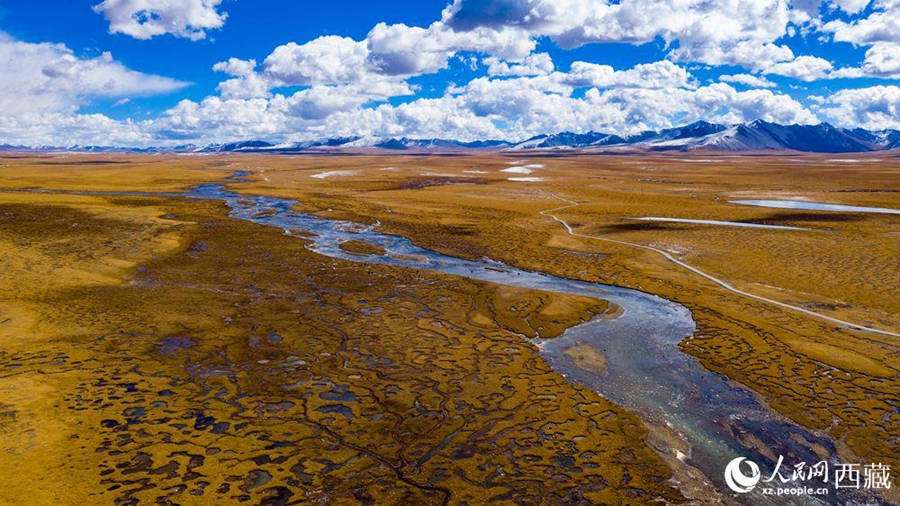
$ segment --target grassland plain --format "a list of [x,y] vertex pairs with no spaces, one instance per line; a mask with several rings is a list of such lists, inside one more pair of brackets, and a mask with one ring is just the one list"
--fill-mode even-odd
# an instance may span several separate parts
[[[0,496],[7,504],[217,504],[239,502],[282,504],[293,502],[377,503],[588,502],[616,503],[662,499],[678,503],[682,496],[667,480],[670,470],[644,442],[647,431],[633,415],[555,374],[518,333],[557,332],[607,308],[601,301],[508,289],[451,276],[334,260],[310,252],[301,239],[227,217],[222,203],[184,199],[0,192],[3,316],[0,320]],[[135,189],[126,168],[104,189]],[[140,175],[142,189],[158,189]],[[65,188],[49,176],[45,187]]]
[[[473,501],[496,496],[512,500],[531,494],[608,501],[678,496],[659,481],[668,475],[660,460],[640,442],[646,433],[633,416],[553,374],[516,333],[550,335],[605,308],[582,300],[549,301],[550,294],[504,290],[456,278],[327,260],[304,250],[301,241],[230,220],[213,204],[175,200],[5,194],[8,213],[30,212],[33,220],[90,219],[84,234],[67,242],[13,214],[3,224],[40,251],[21,250],[23,278],[40,274],[41,281],[3,284],[12,296],[4,331],[4,419],[0,434],[17,441],[53,437],[58,453],[12,461],[71,481],[70,465],[106,475],[61,487],[55,493],[97,494],[102,479],[111,498],[154,498],[171,493],[183,501],[193,493],[276,498],[329,487],[340,497],[427,498],[438,502],[447,489],[468,491]],[[490,257],[522,268],[642,289],[685,304],[692,310],[699,331],[681,346],[708,367],[749,387],[783,415],[837,439],[847,460],[900,465],[900,365],[895,338],[843,329],[799,313],[735,295],[647,250],[571,236],[539,211],[559,206],[552,193],[581,204],[558,213],[581,233],[657,247],[744,290],[857,323],[896,330],[900,319],[898,221],[892,216],[771,210],[729,204],[740,198],[798,198],[847,204],[899,208],[900,161],[881,155],[846,163],[822,156],[736,157],[532,157],[525,161],[503,156],[131,157],[3,158],[0,189],[169,191],[220,178],[236,168],[251,171],[248,182],[231,185],[237,191],[299,199],[303,212],[375,224],[431,249],[469,258]],[[809,228],[801,231],[732,228],[632,220],[647,216],[753,222]],[[544,181],[510,181],[502,169],[523,164]],[[53,281],[74,270],[85,274],[68,277],[76,287],[57,286]],[[467,406],[459,419],[448,407],[462,396]],[[104,469],[80,447],[102,450]],[[331,447],[340,450],[330,464],[319,462]],[[344,489],[347,475],[365,490]],[[460,440],[472,448],[456,454]],[[138,407],[136,420],[123,410]],[[359,254],[376,253],[356,244]]]
[[[379,221],[382,230],[408,236],[421,246],[475,259],[485,256],[513,265],[564,276],[639,288],[683,303],[691,309],[700,331],[681,345],[708,367],[753,389],[776,410],[807,427],[827,433],[842,444],[847,460],[898,462],[900,451],[900,363],[896,338],[838,328],[829,323],[734,294],[650,252],[631,247],[569,236],[561,226],[538,213],[561,204],[549,195],[558,194],[581,204],[560,213],[578,232],[656,247],[731,283],[740,289],[856,323],[894,330],[900,327],[899,223],[896,216],[776,210],[735,205],[729,201],[748,198],[793,198],[876,207],[900,208],[900,159],[882,156],[856,156],[853,162],[831,156],[683,156],[605,157],[516,155],[504,157],[418,157],[330,159],[281,164],[276,160],[241,190],[302,199],[307,212],[356,220]],[[736,228],[632,220],[644,216],[671,217],[774,224],[808,228],[801,231]],[[528,165],[541,182],[510,181],[503,168]],[[312,172],[353,169],[353,178],[309,178]]]

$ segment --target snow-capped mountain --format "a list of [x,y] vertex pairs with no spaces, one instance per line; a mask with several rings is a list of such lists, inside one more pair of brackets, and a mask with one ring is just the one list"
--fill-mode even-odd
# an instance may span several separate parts
[[626,136],[593,132],[582,134],[566,133],[538,136],[514,145],[509,150],[559,149],[575,149],[618,152],[632,150],[655,151],[677,150],[684,151],[699,149],[735,151],[788,150],[805,152],[832,153],[876,151],[900,148],[900,131],[888,130],[873,132],[861,129],[849,130],[837,128],[827,123],[816,125],[783,125],[758,120],[747,124],[723,125],[700,121],[685,126],[657,131],[648,131]]
[[0,151],[159,152],[206,153],[270,153],[329,152],[346,150],[431,151],[512,151],[575,150],[594,153],[614,152],[715,150],[726,151],[768,151],[773,150],[821,153],[843,153],[877,151],[900,149],[900,130],[888,130],[842,129],[823,122],[817,125],[785,125],[758,120],[745,124],[726,125],[700,121],[679,127],[633,134],[618,134],[590,131],[583,133],[566,132],[539,135],[520,142],[497,140],[463,141],[437,138],[425,139],[362,136],[325,138],[317,140],[276,144],[261,140],[248,140],[202,146],[186,145],[173,148],[127,148],[107,146],[72,146],[66,147],[46,146],[28,147],[0,144]]
[[662,136],[653,137],[635,144],[657,149],[693,149],[704,148],[714,150],[741,151],[754,150],[790,150],[806,152],[836,153],[873,151],[879,149],[874,143],[858,138],[845,130],[836,128],[826,123],[815,125],[781,125],[758,120],[754,122],[727,127],[720,125],[711,125],[709,134],[693,136],[681,136],[673,138]]
[[848,133],[856,138],[864,141],[881,149],[895,149],[900,148],[900,131],[894,130],[887,130],[869,131],[858,127],[857,129],[849,130]]
[[455,140],[434,138],[428,139],[398,138],[368,137],[363,137],[341,145],[341,147],[358,147],[405,150],[447,151],[489,149],[500,149],[510,146],[509,142],[498,140],[484,140],[467,142]]
[[513,150],[536,149],[568,148],[573,147],[602,146],[622,143],[627,142],[625,138],[610,134],[591,131],[583,134],[569,132],[565,132],[549,135],[544,134],[536,136],[511,146],[509,149]]

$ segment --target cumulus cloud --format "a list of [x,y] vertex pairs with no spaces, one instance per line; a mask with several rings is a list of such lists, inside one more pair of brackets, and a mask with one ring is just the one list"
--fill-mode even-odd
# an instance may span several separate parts
[[892,79],[900,76],[900,0],[832,0],[830,6],[851,16],[840,16],[828,22],[822,23],[818,28],[823,32],[830,35],[835,42],[846,42],[855,46],[867,48],[864,60],[860,66],[838,69],[828,75],[831,77],[867,77]]
[[213,70],[226,73],[233,76],[244,77],[253,74],[257,65],[256,60],[243,60],[236,58],[230,58],[229,60],[217,63],[213,66]]
[[[405,93],[402,89],[379,89],[352,85],[314,85],[287,96],[276,94],[269,98],[235,98],[211,97],[198,102],[184,101],[144,128],[158,138],[181,142],[198,139],[219,142],[238,139],[260,138],[276,141],[298,141],[337,136],[403,136],[425,138],[437,137],[470,140],[490,138],[523,139],[539,133],[594,130],[621,133],[668,127],[700,119],[725,122],[741,122],[756,119],[785,123],[816,123],[818,118],[791,97],[768,90],[739,91],[724,82],[696,88],[683,78],[674,81],[682,87],[658,87],[637,86],[633,77],[646,70],[625,69],[613,72],[613,88],[583,87],[566,73],[556,72],[547,75],[515,77],[479,77],[461,86],[451,86],[443,97],[417,99],[397,105],[386,103],[369,107],[360,107],[375,96]],[[404,86],[383,80],[379,86]],[[248,70],[249,65],[239,65],[235,72]]]
[[866,46],[878,43],[900,43],[900,1],[894,0],[874,0],[873,5],[873,11],[867,16],[850,21],[839,19],[823,24],[823,30],[832,33],[835,41],[848,42],[858,46]]
[[856,14],[863,10],[869,4],[871,0],[830,0],[834,8],[839,9],[849,14]]
[[0,32],[0,142],[30,145],[91,144],[144,145],[152,142],[152,135],[148,131],[150,121],[114,120],[102,114],[82,114],[77,111],[95,98],[117,99],[114,106],[125,105],[131,98],[173,92],[189,85],[170,78],[138,72],[115,60],[109,52],[93,57],[80,57],[63,44],[45,43],[31,43],[17,40]]
[[[64,46],[0,40],[0,135],[52,138],[42,121],[54,121],[68,139],[88,139],[92,132],[100,138],[146,144],[223,141],[256,138],[279,141],[349,135],[520,139],[540,133],[589,130],[623,132],[672,126],[700,119],[730,123],[760,119],[783,123],[814,123],[826,117],[842,124],[887,125],[896,123],[896,86],[848,90],[824,97],[810,109],[780,91],[765,75],[777,75],[801,81],[865,76],[887,78],[900,77],[899,0],[619,0],[455,0],[428,26],[378,23],[361,39],[331,35],[281,45],[256,60],[229,58],[212,67],[223,74],[216,96],[182,101],[153,120],[116,121],[101,115],[79,115],[78,108],[97,96],[118,98],[176,90],[185,83],[129,70],[108,55],[80,59]],[[222,0],[106,0],[94,7],[110,21],[110,31],[144,39],[166,34],[197,40],[223,25]],[[565,49],[598,42],[657,45],[660,60],[623,68],[575,60],[567,71],[557,68],[548,53],[536,52],[537,42],[545,38]],[[847,42],[865,48],[865,61],[843,69],[821,56],[798,55],[787,45],[796,34]],[[458,59],[481,76],[448,88],[443,96],[416,98],[415,77],[443,72]],[[743,67],[748,70],[720,76],[717,83],[701,86],[689,70],[701,66]]]
[[867,75],[876,77],[891,78],[900,78],[900,44],[893,44],[884,43],[880,44],[876,44],[867,50],[864,62],[862,66],[862,71]]
[[385,98],[412,94],[411,89],[404,83],[379,82],[368,86],[353,85],[349,86],[316,86],[300,91],[289,97],[290,113],[302,119],[323,119],[337,112],[350,110],[371,102],[384,100]]
[[790,61],[774,64],[765,68],[764,72],[768,74],[773,74],[785,76],[808,82],[820,79],[827,77],[833,66],[829,61],[818,57],[810,56],[800,56]]
[[341,135],[386,136],[405,136],[425,138],[448,137],[469,140],[492,138],[501,138],[509,132],[498,126],[491,117],[478,114],[468,107],[460,97],[447,96],[434,99],[419,99],[412,102],[398,105],[383,104],[375,108],[356,109],[330,116],[322,128],[329,132],[336,132]]
[[857,89],[847,89],[839,91],[825,98],[819,107],[819,113],[828,118],[835,123],[842,126],[860,126],[864,128],[876,130],[881,129],[900,129],[900,87],[892,86],[879,86]]
[[435,22],[427,28],[412,27],[402,24],[388,25],[380,22],[367,35],[366,42],[370,53],[368,59],[369,63],[380,72],[388,75],[409,76],[427,73],[433,73],[445,68],[450,57],[459,52],[479,52],[504,60],[519,61],[529,56],[537,45],[528,33],[514,27],[483,28],[478,27],[466,32],[461,32],[448,27],[442,22]]
[[[874,0],[872,13],[851,21],[842,18],[822,24],[820,13],[823,0],[732,0],[717,2],[702,0],[624,0],[617,2],[597,0],[456,0],[442,13],[442,26],[457,31],[516,29],[533,37],[547,36],[567,49],[598,41],[642,44],[661,39],[665,42],[670,60],[718,66],[740,66],[752,71],[781,75],[805,81],[837,77],[893,77],[892,60],[884,60],[893,56],[900,38],[900,0]],[[873,47],[862,68],[833,69],[832,63],[820,57],[808,55],[795,55],[792,49],[782,42],[783,37],[796,33],[799,27],[806,33],[810,30],[822,30],[833,35],[834,40]],[[865,0],[832,0],[826,3],[829,9],[858,16],[870,2]]]
[[662,89],[663,88],[682,88],[691,86],[691,74],[683,68],[667,60],[657,62],[637,65],[631,69],[618,71],[607,65],[601,65],[579,61],[572,63],[569,73],[565,76],[564,81],[574,86],[584,87],[589,86],[600,88],[612,88],[621,87]]
[[763,77],[750,74],[737,74],[733,75],[723,75],[719,77],[719,81],[731,83],[740,84],[755,88],[772,88],[776,87],[776,84]]
[[436,30],[409,26],[402,24],[388,25],[380,22],[369,33],[366,40],[367,49],[371,52],[369,63],[380,72],[389,75],[408,76],[425,73],[433,73],[444,68],[448,60],[456,51],[448,41],[441,41]]
[[304,119],[321,119],[333,113],[350,109],[375,101],[382,101],[392,97],[411,95],[413,90],[402,77],[379,72],[369,60],[370,52],[366,43],[349,38],[334,36],[323,36],[303,44],[290,43],[277,47],[264,61],[258,70],[256,60],[242,60],[233,58],[216,64],[212,69],[234,76],[217,86],[223,100],[267,98],[272,97],[272,90],[292,86],[307,87],[285,98],[287,105],[286,112]]
[[624,42],[636,44],[651,42],[659,37],[671,45],[678,43],[671,53],[674,59],[716,65],[731,64],[755,68],[790,59],[794,56],[787,47],[772,44],[786,33],[787,26],[793,18],[789,2],[782,0],[734,0],[722,2],[711,2],[704,0],[625,0],[613,3],[602,0],[456,0],[443,11],[442,22],[452,29],[462,31],[481,29],[517,28],[535,36],[546,35],[564,47],[570,48],[594,42]]
[[102,15],[109,23],[109,32],[125,34],[137,39],[146,40],[156,36],[167,34],[192,40],[204,39],[208,30],[221,28],[228,14],[218,12],[217,8],[223,0],[105,0],[93,7],[94,11]]
[[187,83],[160,76],[146,74],[132,70],[113,59],[109,52],[90,58],[80,58],[64,45],[49,43],[31,43],[19,41],[0,33],[0,116],[14,116],[31,113],[74,111],[92,97],[111,97],[142,96],[171,92],[183,88]]
[[276,48],[264,61],[264,73],[281,85],[348,84],[356,84],[364,82],[371,73],[366,61],[369,52],[366,44],[346,37],[323,36],[301,45],[292,42]]
[[255,138],[270,138],[281,134],[285,131],[288,106],[287,100],[282,95],[276,95],[270,99],[259,98],[249,99],[223,99],[219,97],[208,97],[198,103],[185,99],[147,127],[156,138],[184,141],[204,138],[212,140],[227,140]]
[[52,112],[30,113],[15,116],[0,116],[0,139],[5,143],[20,145],[72,145],[76,144],[87,145],[93,144],[125,146],[141,146],[151,144],[154,140],[147,130],[147,122],[137,122],[130,120],[114,120],[102,114],[80,114]]
[[554,71],[554,64],[549,54],[545,53],[535,53],[528,56],[523,60],[519,62],[509,62],[503,61],[495,57],[488,57],[483,61],[488,67],[487,71],[488,75],[497,76],[524,76],[547,75]]
[[255,98],[265,98],[271,96],[270,89],[272,85],[270,80],[255,71],[257,64],[255,60],[243,60],[231,57],[229,60],[217,63],[213,66],[213,70],[233,76],[233,78],[220,83],[217,88],[222,96],[227,99],[232,98],[244,99]]

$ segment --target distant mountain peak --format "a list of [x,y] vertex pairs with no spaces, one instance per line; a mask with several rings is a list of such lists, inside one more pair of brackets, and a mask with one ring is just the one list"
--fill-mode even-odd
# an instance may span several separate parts
[[900,131],[888,129],[873,131],[860,128],[848,129],[836,127],[825,121],[816,125],[784,125],[757,119],[747,123],[726,125],[700,120],[678,127],[645,131],[633,134],[620,134],[594,131],[578,132],[565,131],[552,134],[540,134],[519,142],[492,140],[461,141],[452,139],[430,138],[420,139],[405,137],[346,136],[277,144],[262,140],[246,140],[202,146],[184,145],[173,148],[127,148],[108,146],[45,146],[29,147],[0,143],[0,151],[57,151],[113,152],[276,153],[297,153],[307,151],[322,151],[371,149],[394,151],[421,151],[578,150],[589,152],[663,151],[668,150],[688,151],[697,149],[735,151],[787,150],[822,153],[849,153],[900,149]]

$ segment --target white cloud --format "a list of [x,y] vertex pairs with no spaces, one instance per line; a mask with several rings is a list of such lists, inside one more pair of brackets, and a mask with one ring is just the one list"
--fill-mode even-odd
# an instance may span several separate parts
[[128,120],[118,121],[101,114],[78,114],[51,112],[45,113],[30,113],[17,116],[0,116],[0,139],[5,143],[20,145],[38,145],[65,146],[77,144],[86,145],[103,145],[136,146],[147,145],[153,141],[145,129],[147,124]]
[[[64,46],[0,40],[0,139],[71,139],[82,143],[93,135],[105,142],[158,143],[204,142],[246,139],[296,140],[349,135],[519,139],[540,133],[589,130],[625,132],[672,126],[698,120],[737,122],[761,119],[782,123],[815,123],[819,117],[789,96],[768,88],[778,88],[763,75],[781,75],[802,81],[867,76],[894,78],[900,76],[900,0],[852,0],[456,0],[443,11],[441,19],[425,27],[379,23],[361,40],[333,35],[280,45],[261,61],[232,58],[218,63],[212,68],[227,75],[218,86],[218,96],[183,101],[152,121],[116,121],[101,115],[78,115],[78,109],[95,97],[119,98],[177,90],[185,83],[130,70],[107,55],[80,59]],[[221,0],[105,0],[94,8],[110,21],[110,31],[144,39],[167,33],[196,40],[224,24]],[[534,51],[543,36],[565,49],[596,42],[655,43],[663,54],[658,61],[618,69],[598,63],[575,61],[566,73],[557,69],[548,54]],[[815,112],[845,124],[881,125],[896,124],[896,86],[840,91],[813,106]],[[867,48],[864,62],[842,69],[820,56],[795,55],[784,35],[821,36]],[[412,77],[441,72],[456,58],[478,71],[480,60],[487,75],[448,88],[444,96],[386,103],[389,98],[415,95]],[[719,76],[719,82],[701,87],[689,71],[698,65],[745,67],[747,72]]]
[[217,141],[263,138],[271,138],[283,135],[287,128],[287,112],[289,105],[284,96],[276,95],[270,99],[259,98],[249,99],[224,99],[217,97],[208,97],[198,103],[185,99],[147,127],[157,137],[182,141],[187,140],[208,139]]
[[879,43],[874,45],[867,50],[862,68],[863,72],[870,76],[889,78],[900,78],[900,44]]
[[51,142],[110,143],[133,145],[221,142],[243,139],[304,140],[338,136],[404,136],[424,138],[439,137],[466,140],[497,138],[516,140],[547,132],[596,130],[620,133],[673,126],[701,119],[724,122],[750,121],[757,118],[784,123],[816,123],[818,118],[788,96],[767,90],[738,91],[722,83],[697,88],[655,89],[638,88],[588,89],[582,96],[574,95],[574,88],[560,82],[559,75],[501,79],[479,78],[439,98],[421,99],[398,105],[382,104],[372,108],[359,107],[366,92],[349,86],[313,86],[287,97],[277,94],[270,98],[232,99],[209,97],[199,102],[184,100],[158,119],[138,123],[115,121],[100,115],[83,116],[67,114],[27,118],[0,118],[0,137],[27,143]]
[[142,96],[171,92],[182,88],[188,84],[168,78],[141,73],[127,68],[107,53],[91,58],[79,58],[68,48],[62,44],[22,42],[0,33],[0,116],[13,116],[30,113],[74,111],[92,97],[111,97]]
[[323,36],[301,45],[292,42],[278,47],[266,58],[263,64],[265,74],[280,85],[349,84],[358,84],[366,81],[372,74],[366,61],[368,54],[366,44],[346,37],[330,36]]
[[821,114],[837,124],[843,126],[859,126],[869,129],[900,129],[900,87],[894,86],[876,86],[860,89],[847,89],[839,91],[830,96],[826,97],[819,109]]
[[427,28],[412,27],[402,24],[388,25],[380,22],[368,34],[366,40],[370,54],[368,60],[373,67],[383,74],[401,76],[409,76],[427,73],[433,73],[445,68],[450,57],[459,52],[477,52],[487,54],[502,60],[519,61],[531,54],[535,47],[535,43],[527,33],[519,29],[507,27],[489,28],[476,28],[470,31],[460,32],[449,28],[441,22],[435,22]]
[[574,86],[584,87],[588,86],[602,88],[630,87],[635,88],[680,88],[691,87],[691,75],[687,70],[667,60],[637,65],[632,69],[616,71],[610,66],[578,61],[572,63],[569,73],[565,76],[564,81]]
[[226,73],[233,76],[241,77],[245,77],[254,73],[257,64],[256,60],[243,60],[236,58],[230,58],[229,60],[217,63],[213,66],[213,70]]
[[[374,101],[412,94],[412,89],[404,82],[408,77],[437,72],[446,67],[449,58],[464,50],[499,55],[492,60],[496,69],[506,65],[506,71],[512,73],[552,71],[552,63],[547,55],[531,55],[535,43],[517,30],[485,30],[462,34],[446,29],[439,21],[426,28],[380,24],[372,29],[365,40],[357,41],[347,37],[323,36],[303,44],[290,43],[277,47],[264,61],[258,73],[250,62],[235,59],[220,63],[215,68],[236,77],[219,85],[223,98],[254,98],[268,96],[270,89],[286,86],[312,86],[292,97],[297,106],[292,109],[305,117],[319,117]],[[501,62],[500,58],[508,58],[516,62],[512,66]]]
[[788,96],[765,90],[738,91],[725,84],[717,84],[695,89],[658,89],[622,88],[603,91],[591,87],[581,98],[572,96],[572,89],[546,77],[511,79],[476,79],[464,87],[455,89],[454,93],[438,99],[422,99],[395,107],[386,104],[373,109],[358,109],[336,114],[328,118],[327,128],[360,135],[405,135],[415,137],[451,137],[464,139],[495,138],[522,139],[539,133],[589,130],[619,132],[632,132],[644,129],[667,127],[700,119],[728,122],[748,121],[759,118],[782,123],[814,123],[819,120],[800,104]]
[[496,138],[502,138],[507,132],[497,126],[490,117],[476,115],[459,97],[449,96],[435,99],[419,99],[412,102],[398,105],[383,104],[375,108],[361,108],[332,115],[311,134],[326,132],[328,135],[403,136],[426,138],[443,137],[457,138],[465,140]]
[[657,37],[677,46],[670,54],[679,61],[692,61],[715,65],[732,64],[745,66],[754,69],[793,57],[789,48],[772,44],[785,34],[789,22],[795,17],[787,0],[730,0],[719,2],[703,0],[624,0],[614,3],[598,0],[456,0],[444,10],[442,23],[457,31],[518,28],[534,36],[547,35],[564,47],[574,47],[593,42],[624,42],[636,44],[651,42]]
[[835,7],[849,14],[856,14],[863,10],[872,0],[831,0],[831,4]]
[[523,60],[519,62],[506,62],[494,57],[488,57],[483,62],[488,65],[487,74],[494,76],[524,76],[547,75],[554,71],[554,64],[549,54],[545,53],[535,53],[528,56]]
[[436,72],[446,67],[447,61],[456,51],[447,41],[442,42],[436,36],[435,30],[418,27],[411,27],[401,24],[389,25],[380,22],[369,33],[366,40],[367,49],[371,52],[369,63],[380,72],[389,75],[406,76]]
[[723,75],[719,77],[720,81],[724,82],[740,84],[755,88],[771,88],[776,87],[776,85],[764,77],[747,74],[738,74],[734,75]]
[[863,18],[850,21],[837,20],[826,23],[822,27],[824,31],[833,33],[834,41],[849,42],[855,45],[862,45],[866,46],[882,42],[900,43],[900,1],[894,0],[876,0],[873,4],[874,12]]
[[[305,62],[305,49],[291,47],[277,63],[259,68],[254,61],[233,59],[216,64],[214,69],[234,77],[220,84],[221,96],[208,97],[198,102],[184,100],[157,119],[135,123],[115,121],[97,114],[82,122],[72,109],[49,119],[61,135],[50,135],[46,115],[8,120],[0,125],[0,134],[9,139],[52,139],[86,143],[93,135],[103,143],[164,144],[220,142],[243,139],[302,140],[334,136],[381,136],[448,137],[466,140],[490,138],[520,139],[547,132],[596,130],[620,132],[666,127],[701,119],[732,122],[762,118],[770,121],[810,123],[817,118],[788,96],[765,90],[740,91],[721,83],[697,88],[686,69],[667,60],[619,70],[583,62],[573,63],[571,71],[526,77],[475,78],[464,85],[450,87],[444,97],[414,100],[400,105],[383,104],[372,107],[361,106],[414,92],[404,80],[362,69],[364,76],[339,66]],[[360,62],[368,61],[345,40],[322,46]],[[285,83],[307,83],[305,88],[288,96],[270,90]],[[241,93],[256,79],[262,83],[258,91]],[[574,93],[585,86],[584,94]]]
[[256,72],[255,68],[257,64],[255,60],[242,60],[235,58],[230,58],[229,60],[217,63],[213,66],[213,70],[226,73],[234,77],[220,83],[217,88],[222,96],[227,99],[234,98],[242,99],[257,98],[268,98],[271,94],[272,81]]
[[[831,0],[835,7],[848,13],[859,15],[854,19],[839,18],[823,24],[821,30],[832,35],[833,41],[850,43],[856,46],[868,46],[863,64],[856,68],[847,68],[836,70],[830,77],[855,77],[894,78],[900,77],[900,0]],[[859,16],[865,10],[866,14]],[[866,10],[871,5],[871,10]]]
[[103,15],[109,23],[109,32],[125,34],[137,39],[146,40],[156,36],[168,34],[193,40],[205,39],[207,30],[222,28],[228,14],[218,12],[217,8],[223,0],[105,0],[93,7],[94,11]]
[[500,79],[478,78],[470,81],[466,86],[450,91],[459,98],[459,103],[479,116],[488,116],[498,120],[540,122],[554,121],[549,118],[539,118],[543,113],[552,114],[554,108],[559,109],[556,105],[565,100],[573,91],[572,87],[562,83],[554,76],[540,76],[509,79]]
[[410,95],[414,91],[401,77],[379,73],[368,60],[370,54],[366,43],[344,37],[324,36],[303,44],[290,43],[277,47],[265,60],[259,72],[255,60],[231,59],[214,65],[214,70],[225,72],[235,77],[220,83],[218,88],[223,99],[249,99],[270,97],[272,89],[288,86],[308,86],[287,98],[288,113],[304,119],[321,119],[336,112],[343,111],[375,101],[381,101],[392,97]]
[[[372,108],[359,107],[365,100],[367,91],[353,86],[313,86],[288,97],[276,95],[270,99],[225,99],[210,97],[198,103],[184,101],[148,128],[156,135],[181,141],[201,138],[210,141],[261,138],[279,141],[312,139],[333,136],[374,136],[447,137],[468,140],[490,138],[522,139],[540,133],[568,130],[581,131],[589,129],[621,132],[668,126],[701,118],[728,121],[740,121],[761,118],[771,121],[794,122],[815,122],[815,117],[789,97],[766,91],[739,92],[727,85],[720,84],[696,89],[657,89],[621,88],[602,91],[592,87],[580,98],[573,95],[575,88],[562,82],[564,74],[555,73],[549,76],[496,79],[478,78],[461,87],[452,88],[444,97],[418,100],[398,105],[382,104]],[[376,94],[400,94],[400,90],[375,90]]]
[[296,93],[288,99],[290,109],[289,113],[303,119],[323,119],[337,112],[350,110],[370,102],[383,100],[389,97],[408,95],[412,95],[412,90],[403,83],[376,82],[369,86],[352,85],[348,86],[314,86]]
[[711,65],[725,65],[745,67],[753,71],[758,71],[780,62],[789,61],[795,58],[793,51],[785,45],[779,45],[772,43],[761,44],[748,41],[743,41],[732,44],[707,44],[700,47],[674,50],[673,55],[680,61],[693,61]]
[[708,103],[710,107],[718,107],[721,112],[711,120],[728,123],[745,122],[757,119],[784,124],[813,124],[819,122],[818,118],[801,104],[787,95],[766,90],[755,89],[739,92],[730,86],[722,83],[718,83],[706,87],[706,92],[700,94],[697,106],[699,112],[697,119],[704,118],[704,100]]
[[16,40],[0,32],[0,139],[4,142],[29,145],[45,144],[52,145],[89,144],[143,145],[153,141],[147,130],[150,122],[118,121],[101,114],[78,114],[79,108],[96,98],[118,99],[112,106],[124,105],[133,97],[167,93],[181,89],[188,84],[169,78],[137,72],[126,67],[107,52],[95,57],[79,57],[65,45],[50,43],[31,43]]
[[775,74],[790,77],[807,82],[826,78],[833,68],[833,65],[828,61],[819,57],[809,56],[800,56],[790,61],[782,62],[766,67],[764,71],[767,74]]
[[[278,47],[257,67],[255,61],[231,59],[214,67],[233,77],[219,84],[220,99],[184,103],[167,114],[178,135],[187,135],[192,125],[202,125],[218,136],[237,131],[265,135],[279,125],[296,138],[336,135],[478,136],[518,137],[535,133],[605,127],[614,130],[660,127],[696,119],[739,121],[746,119],[808,123],[817,117],[786,95],[755,89],[740,92],[723,82],[740,83],[757,89],[776,86],[760,75],[723,76],[721,83],[700,88],[681,62],[744,66],[756,72],[782,75],[805,81],[854,75],[859,69],[833,69],[831,62],[815,56],[797,56],[778,40],[788,32],[789,24],[808,21],[820,3],[812,1],[801,11],[793,11],[788,0],[623,0],[614,4],[599,0],[457,0],[445,9],[441,19],[426,27],[378,23],[363,40],[327,35],[302,44],[290,43]],[[669,59],[617,70],[609,65],[575,61],[568,72],[555,71],[550,55],[534,52],[537,38],[546,35],[566,48],[603,40],[639,44],[662,38],[667,44]],[[453,57],[476,62],[474,55],[482,55],[488,75],[459,86],[450,84],[446,96],[398,105],[363,106],[415,92],[406,82],[412,76],[441,72]],[[286,86],[306,87],[288,96],[272,93]],[[259,126],[253,129],[246,118],[258,117]],[[573,93],[580,88],[588,88],[580,99]],[[237,127],[227,124],[234,115]],[[853,9],[847,1],[840,8]]]
[[[833,33],[834,40],[861,45],[900,43],[900,0],[874,0],[874,13],[853,21],[837,20],[823,25],[819,16],[822,0],[729,0],[714,2],[703,0],[623,0],[616,2],[601,0],[456,0],[443,11],[442,25],[457,31],[518,29],[532,37],[547,36],[567,48],[598,42],[648,43],[660,38],[666,42],[669,58],[677,62],[690,62],[718,66],[722,65],[741,66],[753,71],[782,75],[806,81],[837,77],[890,77],[894,74],[879,69],[886,65],[882,58],[893,51],[882,47],[871,54],[863,68],[833,69],[831,62],[817,56],[797,56],[781,39],[798,31],[805,34],[818,29]],[[830,9],[857,15],[870,3],[863,0],[833,0],[828,3]]]

